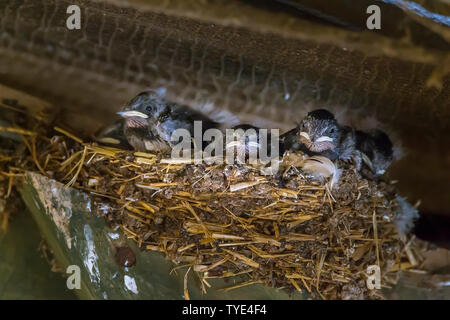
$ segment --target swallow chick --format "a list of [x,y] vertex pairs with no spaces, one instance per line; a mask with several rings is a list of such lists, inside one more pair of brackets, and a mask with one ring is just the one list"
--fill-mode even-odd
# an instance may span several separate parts
[[337,159],[348,159],[353,155],[354,145],[354,134],[352,128],[340,126],[332,113],[324,109],[320,109],[309,112],[297,127],[289,131],[282,135],[283,150],[299,150],[311,156],[317,155],[324,156],[333,161]]
[[382,175],[392,162],[393,158],[393,145],[387,134],[378,129],[373,129],[365,131],[356,130],[352,127],[340,125],[337,121],[332,113],[323,109],[310,111],[297,127],[289,131],[283,135],[283,142],[286,149],[302,151],[310,156],[324,156],[333,161],[338,159],[346,161],[353,161],[357,170],[367,177],[372,178]]
[[[240,124],[231,128],[234,130],[234,135],[233,138],[237,139],[230,142],[225,145],[225,152],[228,152],[228,150],[234,151],[236,155],[236,158],[241,160],[249,158],[250,153],[254,150],[258,152],[260,148],[259,137],[259,128],[248,124]],[[245,135],[246,132],[250,134]]]
[[154,90],[149,90],[139,94],[130,101],[118,114],[125,118],[124,133],[130,145],[137,151],[156,151],[169,152],[174,145],[179,142],[172,140],[172,135],[176,129],[185,129],[189,131],[192,137],[194,137],[194,121],[201,121],[202,125],[202,133],[208,129],[218,127],[218,124],[202,114],[186,106],[170,102],[165,99],[162,94]]
[[239,159],[249,159],[251,155],[267,158],[277,158],[281,155],[280,150],[281,147],[279,139],[272,135],[269,129],[260,128],[249,124],[240,124],[233,127],[235,140],[226,144],[225,147],[225,153],[230,149],[235,151]]
[[356,148],[361,154],[362,161],[370,170],[373,175],[378,176],[383,175],[392,162],[394,157],[393,144],[388,135],[380,129],[371,129],[367,131],[356,131]]

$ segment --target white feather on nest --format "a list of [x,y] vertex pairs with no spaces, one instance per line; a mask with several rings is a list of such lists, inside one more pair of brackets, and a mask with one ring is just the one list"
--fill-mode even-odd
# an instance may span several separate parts
[[342,170],[337,167],[332,161],[325,157],[321,156],[313,156],[308,158],[302,163],[301,168],[307,173],[318,179],[325,179],[331,177],[330,184],[331,189],[339,180]]
[[395,224],[398,232],[402,238],[405,238],[408,233],[414,228],[415,221],[419,218],[419,213],[416,207],[411,205],[406,198],[397,195],[396,199],[399,205],[397,213],[395,217]]

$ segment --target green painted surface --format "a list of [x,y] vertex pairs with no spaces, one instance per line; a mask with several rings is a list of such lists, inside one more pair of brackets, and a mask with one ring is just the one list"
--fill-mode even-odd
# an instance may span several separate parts
[[38,249],[42,238],[37,227],[30,214],[26,212],[16,212],[11,219],[7,231],[0,230],[0,299],[76,299],[76,296],[66,288],[66,280],[58,273],[52,272],[50,264],[42,255]]

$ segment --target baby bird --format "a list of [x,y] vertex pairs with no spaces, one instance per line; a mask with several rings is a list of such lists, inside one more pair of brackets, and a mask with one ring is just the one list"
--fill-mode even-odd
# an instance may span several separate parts
[[365,132],[361,131],[356,131],[356,149],[361,152],[363,162],[370,170],[376,176],[384,174],[387,169],[393,160],[393,144],[388,135],[381,130],[377,129],[372,129]]
[[369,168],[373,176],[382,175],[389,166],[393,159],[393,146],[391,141],[387,135],[382,131],[378,129],[372,129],[367,132],[356,130],[348,126],[343,126],[339,124],[332,113],[324,109],[318,109],[308,113],[298,126],[282,135],[282,141],[285,150],[300,150],[311,156],[317,155],[324,156],[333,161],[338,159],[346,161],[353,160],[358,171],[362,169],[363,164]]
[[172,141],[172,134],[177,129],[185,129],[189,131],[192,137],[194,137],[194,121],[202,121],[202,133],[208,129],[218,127],[217,123],[211,120],[202,114],[186,106],[173,103],[167,101],[160,92],[153,90],[149,90],[139,94],[128,103],[118,114],[125,118],[124,133],[129,143],[135,150],[144,152],[149,151],[155,151],[170,152],[173,146],[180,141]]
[[235,151],[239,159],[247,159],[251,156],[254,156],[268,158],[279,158],[280,154],[280,140],[275,136],[271,136],[271,130],[262,128],[247,124],[240,124],[233,127],[234,133],[234,138],[238,140],[225,145],[225,152],[231,149]]
[[354,134],[352,129],[348,127],[341,127],[332,113],[324,109],[320,109],[309,112],[297,127],[289,131],[282,135],[282,142],[285,150],[299,150],[311,156],[316,155],[325,156],[333,161],[340,158],[349,158],[354,149]]

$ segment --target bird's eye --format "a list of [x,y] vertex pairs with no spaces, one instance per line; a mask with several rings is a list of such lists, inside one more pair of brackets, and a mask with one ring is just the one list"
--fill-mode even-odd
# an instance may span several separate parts
[[152,112],[152,107],[151,106],[147,106],[146,109],[147,112]]

